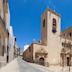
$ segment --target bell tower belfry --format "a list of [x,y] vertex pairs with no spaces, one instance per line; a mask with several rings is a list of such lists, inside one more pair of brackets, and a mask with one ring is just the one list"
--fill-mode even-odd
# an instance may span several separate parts
[[48,60],[47,58],[48,63],[52,65],[53,64],[59,64],[60,60],[59,62],[60,58],[60,53],[59,53],[61,50],[60,35],[60,26],[61,28],[60,23],[61,25],[60,20],[60,15],[53,11],[49,9],[45,9],[47,10],[43,13],[42,17],[42,21],[40,22],[42,22],[41,27],[41,38],[42,44],[46,45],[47,46],[48,56]]

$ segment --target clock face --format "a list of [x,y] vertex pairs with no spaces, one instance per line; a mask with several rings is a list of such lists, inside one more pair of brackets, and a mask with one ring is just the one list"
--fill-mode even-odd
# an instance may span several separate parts
[[57,19],[53,18],[52,28],[52,32],[55,33],[57,32],[57,27],[56,20]]

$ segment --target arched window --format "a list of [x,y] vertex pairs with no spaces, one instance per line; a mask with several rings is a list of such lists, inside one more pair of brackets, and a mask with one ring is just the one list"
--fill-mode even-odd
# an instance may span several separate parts
[[71,31],[69,34],[70,38],[72,35]]
[[56,20],[57,19],[53,18],[52,25],[52,32],[55,33],[57,32],[56,27],[57,29],[57,25]]
[[43,21],[43,27],[45,27],[45,18]]
[[43,57],[42,56],[39,60],[39,64],[44,66],[44,62],[45,64],[44,60],[45,61]]

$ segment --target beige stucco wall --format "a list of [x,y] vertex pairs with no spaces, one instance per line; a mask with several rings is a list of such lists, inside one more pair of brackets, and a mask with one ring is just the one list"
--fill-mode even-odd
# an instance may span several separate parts
[[[47,12],[46,12],[42,14],[41,19],[41,41],[43,45],[47,45]],[[43,27],[43,21],[45,18],[45,27]]]
[[[4,66],[6,63],[6,48],[7,50],[6,40],[5,39],[7,38],[7,34],[5,26],[4,26],[2,18],[0,18],[0,67]],[[3,49],[4,51],[4,55],[2,55]],[[3,48],[4,45],[4,50]]]
[[[46,62],[46,57],[43,56],[45,55],[39,55],[36,59],[36,53],[48,53],[46,49],[46,46],[40,44],[34,43],[32,44],[30,44],[32,45],[28,47],[26,51],[24,51],[23,55],[23,59],[30,62],[38,63],[40,58],[43,57],[44,59],[45,64]],[[30,47],[31,51],[29,49]]]
[[[72,29],[72,28],[70,28],[66,30],[61,33],[61,43],[67,43],[65,44],[71,43],[72,46]],[[64,47],[62,44],[62,48],[66,49],[65,50],[65,54],[67,54],[64,60],[64,66],[67,66],[67,57],[70,57],[69,53],[71,53],[72,54],[72,47],[71,46],[71,50],[69,47]],[[71,63],[70,63],[72,66],[72,55],[71,56]],[[69,33],[71,32],[71,37]]]
[[46,46],[39,44],[35,44],[34,42],[33,47],[33,58],[34,62],[38,62],[38,61],[42,56],[45,60],[45,64],[46,62],[46,57],[45,59],[44,55],[40,55],[37,59],[35,56],[35,53],[48,53],[47,50]]
[[31,44],[23,53],[23,59],[30,62],[33,62],[33,45]]

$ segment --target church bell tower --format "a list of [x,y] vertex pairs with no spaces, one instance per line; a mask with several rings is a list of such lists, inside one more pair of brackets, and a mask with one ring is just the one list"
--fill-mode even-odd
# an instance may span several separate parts
[[60,62],[60,53],[61,49],[60,36],[60,26],[61,28],[60,23],[61,25],[60,20],[60,15],[55,12],[55,11],[49,9],[45,9],[47,10],[43,13],[41,23],[42,21],[41,26],[41,38],[42,44],[47,46],[48,56],[47,60],[48,62],[48,63],[52,65],[53,64],[59,64]]

